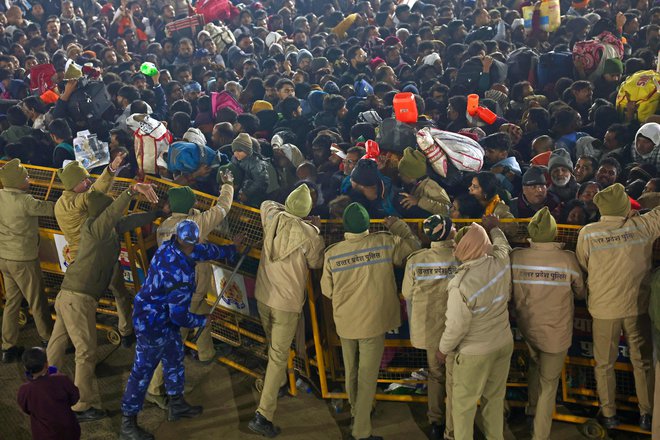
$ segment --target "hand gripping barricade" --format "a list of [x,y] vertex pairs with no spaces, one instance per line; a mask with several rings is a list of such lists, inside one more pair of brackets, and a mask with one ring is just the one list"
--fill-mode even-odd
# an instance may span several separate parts
[[[343,381],[343,370],[340,344],[333,325],[331,307],[318,289],[319,273],[312,273],[308,282],[308,301],[305,309],[307,338],[290,357],[290,370],[309,378],[321,397],[329,399],[345,399],[346,395],[340,388]],[[599,438],[604,431],[588,417],[595,414],[598,404],[593,371],[594,362],[591,353],[591,321],[585,306],[577,305],[575,315],[573,344],[566,359],[560,383],[559,404],[554,419],[576,423],[584,423],[583,432],[591,438]],[[426,367],[426,352],[411,347],[405,323],[402,327],[388,334],[378,380],[381,389],[375,397],[380,400],[425,402],[424,387],[426,381],[420,369]],[[230,310],[221,301],[213,313],[212,334],[214,338],[230,344],[257,359],[265,360],[265,337],[258,319]],[[247,280],[254,272],[260,253],[258,245],[262,238],[259,211],[235,203],[222,226],[210,236],[211,241],[225,245],[236,232],[245,232],[246,242],[252,244],[235,276],[240,272]],[[53,236],[59,232],[55,218],[44,218],[39,221],[42,240],[41,263],[46,285],[51,294],[57,293],[62,277]],[[516,341],[508,379],[507,399],[512,406],[523,406],[526,399],[527,348],[512,322]],[[145,238],[139,230],[126,235],[124,242],[130,266],[125,273],[134,291],[140,287],[140,271],[146,271],[150,252],[155,246],[153,235]],[[622,411],[635,411],[636,397],[632,377],[632,369],[622,340],[621,355],[615,366],[617,374],[617,406]],[[41,200],[57,200],[62,190],[54,169],[28,166],[32,182],[30,193]],[[260,380],[263,374],[247,362],[247,357],[238,358],[229,356],[220,356],[219,361]],[[323,221],[321,231],[328,244],[341,240],[343,235],[341,221]],[[574,249],[579,227],[562,225],[556,240],[566,244],[566,249]],[[164,194],[173,183],[146,175],[145,181],[155,185],[158,195]],[[197,192],[197,209],[209,209],[215,202],[215,197]],[[109,296],[101,298],[98,313],[113,314],[112,302]],[[133,182],[126,179],[115,179],[112,192],[116,195]],[[139,200],[130,210],[137,211],[153,208],[145,200]],[[413,230],[421,235],[421,220],[406,220]],[[382,221],[375,220],[370,227],[372,231],[385,230]],[[656,265],[660,260],[660,246],[656,243],[654,257]],[[514,246],[525,246],[524,237],[515,237]],[[622,430],[641,432],[633,425],[621,425]],[[295,380],[290,377],[291,392],[296,393]],[[224,298],[230,287],[217,289]],[[477,220],[463,219],[456,222],[471,222]],[[514,222],[523,223],[528,220],[513,219]],[[231,274],[226,285],[233,284]],[[387,385],[396,384],[398,388]]]

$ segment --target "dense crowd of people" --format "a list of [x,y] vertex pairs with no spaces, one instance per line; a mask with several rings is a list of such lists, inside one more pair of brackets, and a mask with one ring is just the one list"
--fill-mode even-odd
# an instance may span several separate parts
[[[11,233],[0,238],[0,266],[7,290],[2,332],[3,362],[19,359],[17,316],[22,296],[28,300],[47,353],[29,350],[25,367],[36,377],[48,377],[47,364],[61,365],[69,338],[76,348],[76,396],[65,394],[80,421],[104,418],[94,377],[96,300],[109,287],[117,301],[120,333],[127,347],[138,341],[136,360],[122,405],[122,438],[151,438],[135,421],[145,398],[168,409],[170,420],[198,415],[202,410],[184,401],[178,328],[205,326],[210,267],[190,262],[235,256],[236,250],[199,244],[223,221],[233,201],[261,209],[265,238],[255,294],[269,342],[269,363],[262,400],[249,429],[272,438],[280,432],[272,421],[284,378],[288,352],[303,305],[307,269],[324,267],[322,293],[332,299],[337,330],[342,342],[355,438],[372,438],[369,411],[385,332],[399,325],[398,305],[385,301],[372,321],[356,315],[365,300],[352,296],[357,284],[364,295],[396,294],[394,280],[382,266],[402,265],[411,253],[403,294],[444,316],[425,331],[411,313],[413,345],[428,350],[430,382],[429,420],[436,438],[471,438],[476,400],[481,397],[488,439],[501,436],[501,406],[504,375],[487,382],[483,372],[505,372],[511,352],[507,304],[512,285],[515,300],[537,293],[524,287],[545,284],[561,292],[562,304],[535,303],[537,313],[521,315],[539,383],[529,415],[541,414],[534,423],[535,438],[546,438],[561,362],[568,346],[550,342],[537,311],[549,307],[571,314],[573,295],[583,296],[584,273],[589,273],[589,310],[594,320],[594,356],[603,425],[617,427],[612,349],[622,330],[629,341],[640,407],[640,427],[652,428],[651,331],[647,302],[652,242],[658,235],[657,210],[644,214],[660,205],[660,73],[656,71],[660,46],[660,7],[643,0],[514,2],[495,0],[360,1],[248,0],[242,3],[134,0],[104,3],[94,0],[39,0],[0,4],[0,156],[3,160],[0,225]],[[133,307],[117,263],[120,233],[163,217],[158,234],[159,254]],[[55,305],[58,321],[51,331],[37,256],[38,216],[55,216],[67,241],[64,258],[69,266]],[[55,168],[64,190],[57,203],[38,201],[26,193],[30,180],[22,163]],[[153,188],[142,182],[147,174],[178,183],[157,211],[124,217],[124,210],[137,193],[157,204]],[[343,219],[347,240],[324,251],[318,228],[318,218]],[[498,219],[531,217],[532,255],[509,251],[518,226]],[[556,224],[582,225],[576,256],[554,247]],[[432,249],[419,251],[420,242],[398,218],[425,218]],[[484,217],[484,228],[472,226],[455,242],[451,219]],[[138,181],[114,200],[107,195],[114,176],[133,178]],[[218,203],[203,213],[194,210],[194,190],[218,196]],[[215,358],[208,329],[199,340],[201,362]],[[367,234],[369,219],[383,219],[391,234]],[[403,121],[397,106],[406,97],[414,120]],[[431,288],[446,293],[437,305],[421,293]],[[462,162],[454,148],[464,143],[474,154]],[[417,139],[434,132],[435,150]],[[552,272],[533,281],[524,269]],[[152,323],[161,322],[167,332],[153,334]],[[193,278],[198,282],[184,289],[179,284]],[[550,3],[562,14],[547,15]],[[420,290],[417,279],[432,283]],[[90,173],[101,176],[92,184]]]

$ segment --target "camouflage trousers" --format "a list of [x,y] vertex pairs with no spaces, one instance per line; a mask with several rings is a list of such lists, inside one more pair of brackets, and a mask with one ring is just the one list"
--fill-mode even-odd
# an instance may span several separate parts
[[146,392],[157,364],[162,361],[165,388],[168,395],[183,395],[185,378],[183,361],[184,357],[183,345],[179,329],[174,329],[156,338],[145,338],[138,334],[134,362],[121,403],[121,407],[123,415],[135,415],[142,409]]

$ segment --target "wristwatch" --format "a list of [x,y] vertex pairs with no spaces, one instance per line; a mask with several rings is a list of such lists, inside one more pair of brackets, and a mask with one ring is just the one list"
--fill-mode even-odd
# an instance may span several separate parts
[[136,191],[132,190],[132,186],[129,186],[129,187],[126,191],[129,196],[129,197],[133,197],[136,193]]

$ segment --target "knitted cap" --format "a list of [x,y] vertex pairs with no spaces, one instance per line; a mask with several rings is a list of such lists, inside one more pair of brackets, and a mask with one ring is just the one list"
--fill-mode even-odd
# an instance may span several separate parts
[[273,108],[272,104],[267,101],[261,100],[256,100],[253,104],[251,109],[251,113],[255,114],[261,111],[266,110],[273,110]]
[[25,182],[28,177],[28,173],[25,167],[21,164],[20,159],[16,158],[6,163],[0,170],[0,181],[4,188],[20,188]]
[[343,214],[343,223],[345,231],[351,233],[359,233],[369,230],[370,218],[366,209],[359,203],[354,202],[347,206]]
[[398,164],[399,174],[414,179],[419,179],[427,174],[426,156],[421,151],[408,147],[404,150],[403,155]]
[[522,178],[522,185],[527,186],[542,185],[546,185],[547,183],[544,170],[540,167],[536,166],[532,166],[525,172]]
[[593,201],[596,206],[597,206],[601,215],[616,216],[626,216],[631,208],[629,196],[625,192],[625,188],[620,183],[616,183],[595,194]]
[[91,217],[97,217],[113,202],[113,198],[99,191],[92,190],[89,194],[87,199],[88,209],[88,215]]
[[351,180],[358,184],[369,187],[370,186],[374,186],[378,184],[379,177],[378,176],[377,164],[375,161],[368,159],[360,159],[352,172],[351,176]]
[[173,187],[168,190],[168,199],[171,211],[174,213],[180,213],[187,214],[194,205],[196,200],[193,190],[188,186],[181,187]]
[[548,166],[550,173],[555,167],[562,166],[572,171],[573,169],[573,164],[569,152],[562,148],[560,148],[553,151],[552,152],[549,159]]
[[89,177],[89,172],[77,161],[72,161],[63,168],[58,169],[57,174],[66,190],[71,190],[84,180]]
[[433,241],[445,241],[449,236],[452,229],[452,221],[450,217],[444,217],[436,214],[427,218],[423,223],[423,229],[425,234]]
[[615,74],[622,75],[624,70],[623,65],[621,60],[617,58],[609,58],[605,60],[603,70],[603,74]]
[[285,211],[292,215],[302,218],[308,216],[312,208],[312,199],[309,188],[306,184],[302,184],[290,193],[285,202]]
[[304,59],[313,59],[313,55],[306,49],[301,49],[298,53],[296,59],[297,64],[301,64],[299,63]]
[[240,133],[234,140],[231,145],[232,147],[232,152],[240,151],[245,153],[250,157],[253,153],[253,147],[252,138],[246,133]]
[[547,206],[544,206],[541,210],[537,211],[528,225],[528,232],[532,241],[534,242],[541,243],[551,242],[555,240],[557,233],[557,225]]

